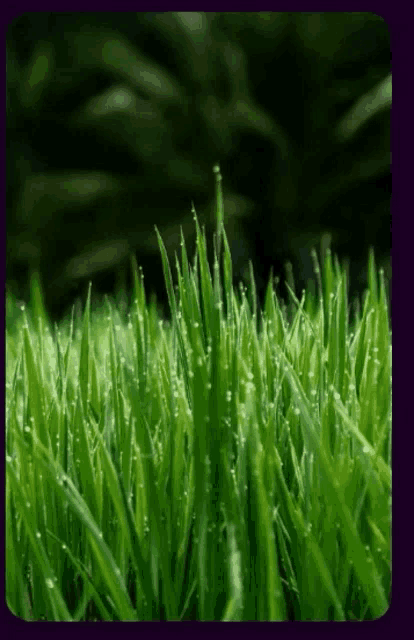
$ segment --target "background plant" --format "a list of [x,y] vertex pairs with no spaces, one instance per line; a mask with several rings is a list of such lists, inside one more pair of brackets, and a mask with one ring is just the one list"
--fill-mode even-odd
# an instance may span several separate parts
[[255,264],[257,293],[263,302],[270,267],[283,278],[285,261],[291,261],[299,291],[314,279],[310,248],[325,236],[330,236],[334,252],[350,261],[351,298],[365,289],[368,246],[373,245],[387,281],[390,276],[390,164],[389,119],[391,96],[389,29],[381,17],[368,13],[217,13],[187,12],[157,13],[42,13],[21,14],[9,27],[7,38],[7,281],[16,296],[28,300],[30,274],[33,269],[42,275],[47,310],[55,320],[66,314],[78,294],[86,295],[89,278],[94,277],[94,292],[132,291],[128,259],[130,251],[137,252],[148,282],[169,315],[153,222],[161,229],[170,261],[180,244],[180,225],[192,254],[195,248],[195,232],[189,208],[190,198],[197,202],[200,220],[210,232],[215,224],[210,167],[219,160],[224,172],[224,197],[227,216],[226,227],[233,258],[235,281],[249,279],[249,259]]

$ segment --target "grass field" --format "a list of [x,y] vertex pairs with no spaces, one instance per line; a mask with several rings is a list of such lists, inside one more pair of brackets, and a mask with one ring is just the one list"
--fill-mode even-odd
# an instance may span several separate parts
[[292,296],[288,308],[280,303],[270,280],[263,309],[258,310],[252,268],[250,286],[236,293],[232,284],[232,262],[224,229],[220,177],[216,169],[217,209],[216,259],[212,275],[207,262],[206,241],[195,216],[198,250],[191,266],[183,242],[181,262],[176,258],[177,286],[173,280],[162,238],[158,235],[172,320],[162,324],[154,305],[147,305],[142,275],[133,257],[134,303],[128,314],[120,313],[111,299],[92,311],[89,296],[81,319],[73,314],[58,327],[51,327],[43,305],[40,282],[34,274],[29,309],[20,309],[10,295],[6,301],[6,594],[9,610],[26,620],[371,620],[382,616],[390,604],[391,578],[391,336],[383,273],[377,271],[371,250],[367,291],[358,310],[351,316],[345,272],[328,251],[321,269],[313,252],[320,297]]

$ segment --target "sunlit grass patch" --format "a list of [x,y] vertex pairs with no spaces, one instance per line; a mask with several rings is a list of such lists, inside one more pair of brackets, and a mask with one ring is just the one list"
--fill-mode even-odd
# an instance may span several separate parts
[[391,335],[383,272],[378,274],[370,252],[368,288],[359,314],[350,318],[346,274],[328,251],[321,269],[314,253],[319,288],[317,301],[292,293],[289,308],[282,306],[269,279],[263,310],[258,308],[252,267],[248,289],[233,290],[232,263],[223,222],[220,175],[217,169],[217,225],[213,271],[208,265],[206,241],[193,211],[197,233],[197,253],[191,266],[183,243],[181,261],[176,257],[174,282],[163,240],[158,236],[172,321],[163,324],[154,305],[147,305],[142,275],[133,257],[134,303],[127,317],[107,298],[100,309],[91,310],[91,287],[82,317],[71,316],[59,327],[50,326],[43,306],[40,281],[33,274],[31,309],[17,310],[11,297],[6,302],[6,589],[9,609],[26,620],[186,620],[366,620],[380,617],[389,606],[391,577],[390,539],[391,435]]

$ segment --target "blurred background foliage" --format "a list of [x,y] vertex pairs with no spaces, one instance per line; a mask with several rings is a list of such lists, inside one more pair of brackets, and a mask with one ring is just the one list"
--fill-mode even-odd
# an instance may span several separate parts
[[298,291],[312,284],[313,272],[309,249],[330,246],[349,265],[351,296],[365,288],[368,247],[373,245],[378,262],[391,279],[390,195],[391,191],[390,116],[391,99],[390,36],[385,20],[373,13],[208,13],[188,12],[154,13],[23,13],[8,26],[7,43],[7,288],[20,298],[28,300],[31,273],[39,271],[49,314],[56,320],[63,316],[92,279],[94,294],[115,293],[121,305],[130,286],[129,253],[134,252],[143,268],[148,299],[153,292],[168,317],[162,267],[154,226],[158,226],[172,261],[180,251],[180,225],[191,257],[195,249],[195,233],[191,210],[191,199],[208,235],[213,233],[215,197],[212,166],[219,161],[223,178],[226,229],[233,257],[235,284],[247,277],[249,259],[253,263],[261,299],[271,269],[284,281],[286,261],[291,261]]

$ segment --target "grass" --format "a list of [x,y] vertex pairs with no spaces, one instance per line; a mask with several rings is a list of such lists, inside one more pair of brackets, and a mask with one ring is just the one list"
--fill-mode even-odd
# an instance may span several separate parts
[[134,303],[127,317],[107,298],[102,308],[91,310],[91,287],[82,318],[73,315],[59,326],[51,327],[44,309],[39,278],[33,274],[31,310],[20,310],[10,295],[6,302],[6,591],[9,610],[24,620],[371,620],[382,616],[389,606],[391,577],[391,336],[383,273],[376,271],[373,252],[369,256],[369,285],[361,308],[350,319],[346,274],[328,251],[322,271],[313,252],[320,299],[292,296],[288,307],[281,305],[269,280],[263,311],[258,310],[252,268],[250,286],[236,294],[232,284],[232,262],[223,224],[220,172],[216,169],[217,223],[213,277],[208,266],[205,236],[195,219],[198,249],[191,267],[182,241],[182,260],[176,259],[178,283],[174,286],[165,248],[158,233],[172,322],[161,322],[155,306],[146,303],[142,274],[133,259]]

